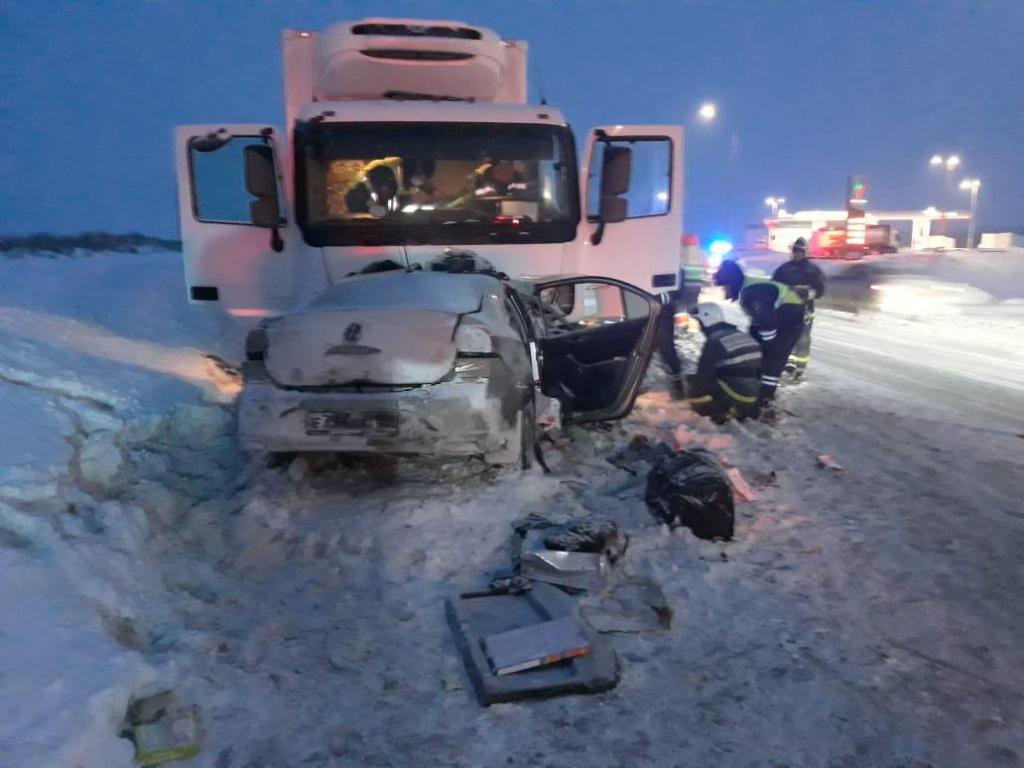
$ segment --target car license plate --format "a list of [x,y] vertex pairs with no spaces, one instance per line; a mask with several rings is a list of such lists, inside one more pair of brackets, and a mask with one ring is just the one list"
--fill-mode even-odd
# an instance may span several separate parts
[[368,436],[397,435],[399,431],[399,412],[395,410],[370,410],[366,411],[347,411],[307,412],[305,422],[306,434],[311,436],[324,435]]

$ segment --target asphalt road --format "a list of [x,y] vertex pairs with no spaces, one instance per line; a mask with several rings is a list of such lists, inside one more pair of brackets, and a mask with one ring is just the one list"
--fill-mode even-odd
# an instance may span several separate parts
[[908,320],[879,315],[851,317],[819,310],[814,330],[813,366],[850,379],[850,385],[884,399],[905,402],[909,409],[920,416],[1005,433],[1024,434],[1024,327],[989,323],[976,317],[960,319]]

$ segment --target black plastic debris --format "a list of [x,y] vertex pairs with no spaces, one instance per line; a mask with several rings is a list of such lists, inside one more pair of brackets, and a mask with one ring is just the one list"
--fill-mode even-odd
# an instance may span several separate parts
[[652,513],[671,525],[689,527],[697,537],[704,539],[732,539],[734,532],[734,503],[732,487],[725,471],[711,452],[699,448],[663,456],[657,459],[648,475],[645,500]]
[[608,457],[607,461],[613,465],[631,473],[636,474],[646,470],[659,460],[676,453],[675,449],[663,441],[652,441],[643,435],[636,435],[627,446]]
[[628,544],[628,536],[620,532],[615,522],[610,520],[579,520],[546,529],[543,542],[548,549],[571,552],[600,553],[606,555],[612,563],[623,555]]

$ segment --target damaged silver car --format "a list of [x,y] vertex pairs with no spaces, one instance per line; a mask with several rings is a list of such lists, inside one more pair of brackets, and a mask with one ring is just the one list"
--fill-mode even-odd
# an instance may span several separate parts
[[339,281],[296,312],[268,320],[250,334],[246,342],[245,385],[240,401],[239,434],[244,448],[272,452],[319,451],[448,457],[478,455],[493,463],[529,465],[541,429],[554,424],[619,418],[629,413],[651,354],[659,305],[656,298],[633,286],[606,278],[585,277],[513,282],[492,274],[397,270],[351,276]]

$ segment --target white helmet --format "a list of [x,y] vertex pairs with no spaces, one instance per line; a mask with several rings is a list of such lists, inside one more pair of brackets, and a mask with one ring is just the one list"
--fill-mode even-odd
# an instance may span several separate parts
[[721,308],[717,304],[705,302],[698,304],[696,316],[701,325],[705,328],[711,327],[717,324],[725,322],[725,318]]

